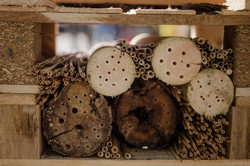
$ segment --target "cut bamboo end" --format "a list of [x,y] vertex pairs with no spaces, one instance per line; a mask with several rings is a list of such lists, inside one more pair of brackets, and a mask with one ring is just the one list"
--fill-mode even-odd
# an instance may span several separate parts
[[132,156],[130,153],[125,153],[124,156],[124,158],[129,160],[130,158],[131,160]]
[[193,80],[190,83],[188,87],[187,94],[187,98],[190,104],[195,111],[196,112],[202,115],[209,116],[215,116],[222,113],[226,113],[228,110],[233,100],[234,94],[234,87],[232,82],[228,76],[223,72],[219,70],[215,69],[205,69],[195,76]]
[[154,51],[152,61],[152,66],[156,76],[157,77],[161,80],[168,84],[175,85],[180,85],[184,84],[188,82],[198,73],[200,69],[201,59],[201,54],[200,52],[194,43],[190,40],[185,38],[179,37],[170,37],[160,41]]
[[131,58],[128,54],[114,47],[103,47],[94,52],[91,56],[88,63],[87,68],[87,75],[90,86],[99,93],[108,96],[116,96],[126,91],[129,89],[134,80],[135,76],[135,66],[132,59]]
[[103,156],[104,158],[104,153],[101,151],[100,150],[97,154],[97,156],[102,158]]

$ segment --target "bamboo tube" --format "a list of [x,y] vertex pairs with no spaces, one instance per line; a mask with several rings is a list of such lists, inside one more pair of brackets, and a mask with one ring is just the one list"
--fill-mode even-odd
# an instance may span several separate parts
[[105,152],[104,156],[106,156],[104,157],[108,159],[111,158],[111,153],[107,151],[108,152]]
[[122,156],[118,153],[114,154],[116,155],[116,159],[120,159],[121,157]]
[[147,74],[142,74],[142,79],[146,81],[149,79],[149,78]]
[[138,56],[139,60],[143,60],[142,61],[146,59],[146,55],[143,53],[139,53]]
[[108,148],[109,147],[105,146],[103,147],[102,147],[101,151],[105,153],[108,152]]
[[139,64],[140,66],[144,66],[145,62],[144,60],[139,60]]
[[104,152],[100,151],[97,153],[97,156],[102,158],[103,156],[104,158]]
[[148,70],[146,73],[149,79],[154,78],[155,75],[153,71],[152,70]]
[[150,62],[152,61],[152,57],[151,56],[147,56],[146,59],[149,63]]
[[120,148],[120,142],[116,135],[114,134],[112,134],[112,139],[113,147],[111,148],[111,152],[114,153],[118,153]]
[[142,74],[144,74],[146,71],[144,67],[140,67],[139,69],[139,73]]
[[150,64],[149,63],[145,63],[144,66],[144,67],[146,70],[150,69]]
[[117,41],[117,45],[126,45],[127,44],[127,40],[123,39]]

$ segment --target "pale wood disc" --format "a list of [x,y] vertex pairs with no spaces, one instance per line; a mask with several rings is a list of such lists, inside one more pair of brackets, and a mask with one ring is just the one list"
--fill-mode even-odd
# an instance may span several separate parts
[[134,80],[135,76],[135,67],[133,62],[131,58],[127,53],[123,52],[122,53],[120,49],[113,47],[103,47],[94,52],[91,56],[88,62],[87,69],[87,74],[89,83],[91,87],[99,93],[108,96],[115,96],[121,94],[129,89]]
[[198,113],[202,115],[209,116],[215,116],[222,113],[226,113],[228,110],[233,100],[234,94],[234,86],[230,78],[223,72],[219,70],[215,69],[205,69],[196,75],[190,83],[187,90],[187,97],[192,108]]
[[200,69],[201,57],[200,52],[196,46],[191,40],[181,37],[170,37],[160,41],[154,51],[152,61],[152,66],[155,73],[158,78],[168,84],[175,85],[181,85],[187,83],[198,73]]

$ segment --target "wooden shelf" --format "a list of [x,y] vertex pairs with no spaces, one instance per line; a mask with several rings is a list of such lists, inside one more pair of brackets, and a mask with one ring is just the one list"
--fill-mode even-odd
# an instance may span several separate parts
[[23,9],[19,7],[7,7],[2,6],[0,9],[0,21],[7,22],[5,21],[26,22],[51,23],[79,23],[86,24],[84,23],[99,24],[114,24],[155,25],[165,24],[186,25],[250,25],[250,12],[247,11],[243,12],[227,11],[220,14],[214,15],[196,15],[195,11],[175,10],[151,10],[146,11],[146,10],[136,12],[136,11],[132,14],[122,13],[120,8],[102,8],[98,9],[90,8],[76,8],[58,7],[53,10],[49,9],[45,12],[46,8],[35,7],[31,8],[27,8],[27,11],[23,11]]
[[17,165],[20,166],[35,166],[33,165],[40,166],[68,166],[72,165],[77,166],[84,166],[82,165],[94,166],[98,165],[99,166],[108,166],[112,165],[119,166],[141,166],[139,165],[148,166],[172,166],[176,165],[181,166],[213,166],[217,165],[224,166],[249,166],[250,164],[250,160],[198,160],[200,161],[186,160],[181,161],[173,160],[106,160],[98,159],[100,160],[76,159],[72,159],[67,158],[69,159],[49,159],[33,160],[21,159],[23,160],[17,159],[4,159],[0,160],[0,165],[9,166]]

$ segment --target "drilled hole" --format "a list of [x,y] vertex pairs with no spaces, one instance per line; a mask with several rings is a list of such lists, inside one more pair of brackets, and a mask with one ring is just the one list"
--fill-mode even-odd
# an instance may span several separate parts
[[186,51],[185,53],[183,50],[182,55],[186,55]]
[[203,98],[203,96],[200,96],[200,98]]
[[163,59],[159,59],[161,60],[158,62],[163,63]]
[[72,100],[70,99],[72,98],[68,98],[68,101]]
[[127,77],[126,79],[125,77],[125,81],[128,81]]
[[108,79],[105,79],[105,81],[108,81]]
[[209,108],[211,108],[211,105],[208,105]]
[[105,125],[101,123],[100,126],[103,127]]
[[109,74],[111,74],[110,70],[108,73]]
[[110,61],[106,61],[107,65],[109,62]]
[[56,132],[57,132],[57,129],[53,130]]
[[117,61],[118,64],[120,64],[120,61]]
[[223,82],[223,80],[221,80],[219,81]]
[[189,68],[190,66],[190,64],[187,64],[186,67]]
[[177,64],[177,62],[174,61],[173,64],[175,67]]
[[96,128],[93,128],[93,131],[96,131]]
[[64,103],[61,103],[62,108],[64,105]]
[[83,111],[84,114],[86,114],[86,111]]
[[97,66],[95,67],[99,68],[99,66]]
[[84,128],[80,125],[75,125],[75,128],[78,129],[82,129]]
[[224,102],[223,98],[222,101],[223,102]]
[[88,136],[86,136],[86,139],[88,139]]
[[87,145],[86,148],[89,148],[89,145]]
[[63,118],[59,118],[59,123],[62,124],[64,123],[64,119]]
[[125,70],[126,69],[122,69],[123,73]]
[[185,77],[182,75],[180,75],[180,79],[183,79]]
[[99,76],[100,80],[102,77],[103,76]]
[[219,98],[217,101],[218,102],[220,102]]
[[197,79],[197,83],[200,83],[199,79],[198,81]]
[[115,68],[113,68],[113,71],[115,71]]
[[218,98],[218,96],[217,96],[214,98]]
[[84,97],[88,96],[86,95],[88,94],[84,94]]
[[69,149],[72,147],[68,144],[66,144],[66,148]]
[[72,111],[72,113],[76,114],[78,111],[76,108],[73,108]]
[[75,98],[78,98],[78,96],[75,96]]
[[200,88],[202,88],[202,85],[200,85]]
[[183,60],[181,60],[181,63],[183,63]]
[[157,102],[158,101],[155,97],[155,99],[153,99],[153,102]]
[[99,136],[101,135],[96,135],[97,138],[101,137]]
[[169,77],[170,73],[169,70],[168,72],[167,70],[166,75],[168,75]]
[[66,113],[63,113],[63,115],[66,115]]
[[173,50],[170,48],[168,48],[168,52],[171,52]]
[[114,56],[111,56],[111,58],[114,58]]
[[112,85],[113,86],[115,86],[114,82]]

